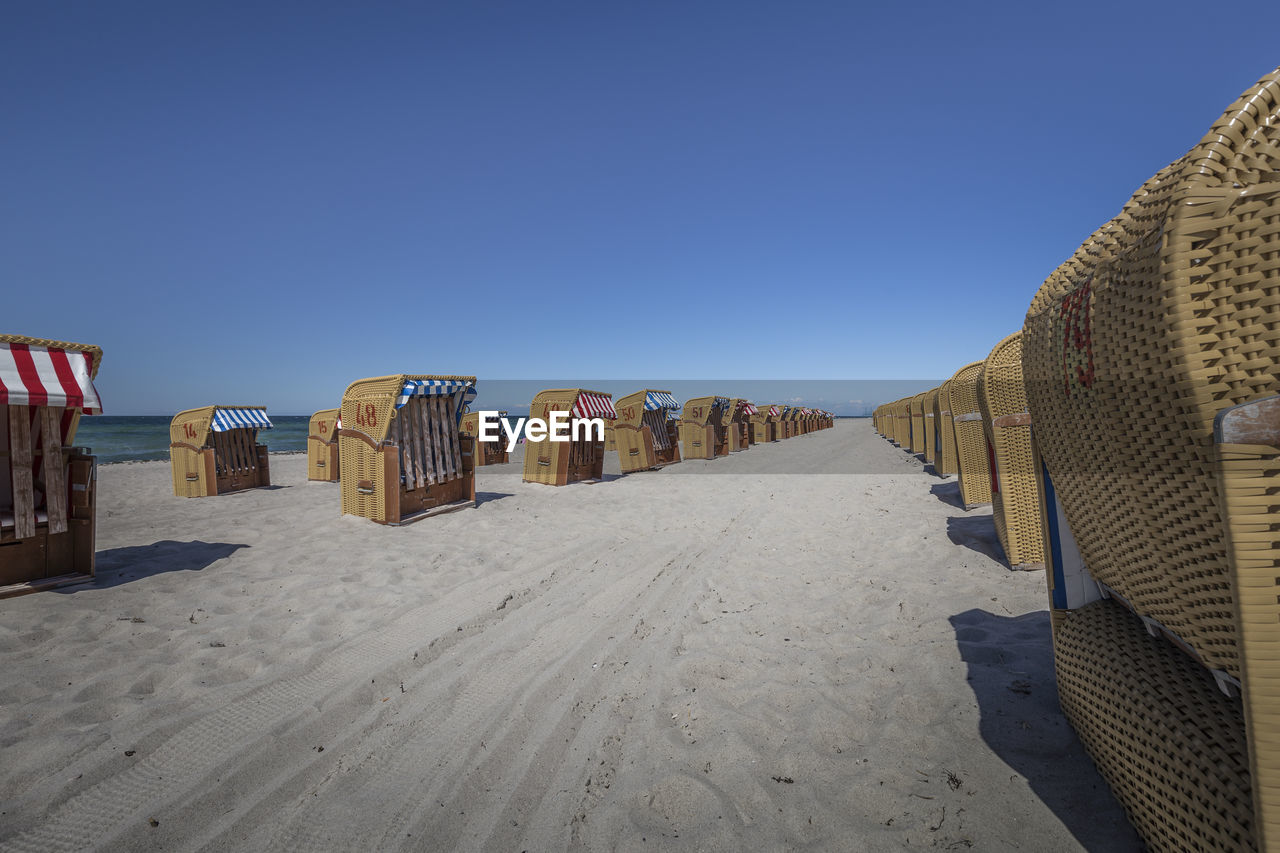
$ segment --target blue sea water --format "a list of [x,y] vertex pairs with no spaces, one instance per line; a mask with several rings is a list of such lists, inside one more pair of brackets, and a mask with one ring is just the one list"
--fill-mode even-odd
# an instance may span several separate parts
[[[82,417],[75,440],[77,446],[90,448],[100,463],[145,460],[168,459],[170,416],[124,416],[98,415]],[[268,414],[275,428],[259,431],[258,442],[267,445],[270,451],[305,451],[310,416],[293,416]]]

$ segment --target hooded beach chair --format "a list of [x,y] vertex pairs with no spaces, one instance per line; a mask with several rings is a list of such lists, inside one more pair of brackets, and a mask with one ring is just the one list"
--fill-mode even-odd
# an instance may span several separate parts
[[685,402],[679,424],[679,431],[684,459],[709,459],[729,453],[727,434],[723,422],[723,416],[730,402],[727,398],[714,396],[695,398]]
[[[494,441],[479,441],[480,412],[464,412],[460,425],[460,432],[472,438],[474,446],[473,458],[475,466],[505,464],[509,462],[506,433],[502,429],[501,423],[489,426],[490,432],[495,432],[501,439]],[[498,419],[504,419],[509,413],[505,411],[498,411]]]
[[1164,850],[1280,850],[1280,388],[1280,76],[1271,72],[1230,107],[1192,151],[1151,179],[1040,286],[1023,326],[1022,365],[1041,471],[1058,687],[1063,710],[1149,847]]
[[[586,481],[599,481],[603,476],[605,444],[602,428],[599,433],[590,426],[596,421],[603,423],[618,417],[610,394],[582,389],[555,389],[539,392],[531,402],[530,417],[545,420],[548,426],[548,435],[538,440],[526,440],[523,473],[523,481],[557,486]],[[570,440],[554,440],[550,433],[552,412],[568,412],[564,433]]]
[[308,438],[308,481],[336,482],[339,478],[338,449],[337,432],[340,427],[340,409],[327,409],[316,412],[309,421]]
[[961,500],[967,510],[991,503],[991,490],[989,460],[977,392],[978,376],[985,362],[978,361],[961,368],[951,379],[950,402],[956,445]]
[[101,403],[93,383],[101,362],[101,349],[95,346],[0,334],[0,598],[87,580],[94,576],[96,479],[95,459],[87,448],[73,446],[81,414],[101,414]]
[[763,404],[756,407],[756,411],[751,416],[751,426],[754,443],[764,443],[777,441],[777,419],[781,412],[780,407],[775,404]]
[[750,415],[755,411],[755,407],[747,400],[740,398],[731,398],[721,418],[725,430],[726,440],[730,451],[734,452],[747,449],[751,445],[750,426]]
[[910,428],[910,451],[915,454],[921,454],[925,452],[926,444],[924,410],[924,400],[926,393],[922,392],[913,396],[909,400]]
[[939,437],[936,414],[936,403],[940,388],[935,388],[925,393],[922,405],[923,411],[924,441],[924,452],[926,464],[935,464],[936,471],[937,452]]
[[910,450],[912,445],[911,428],[910,398],[902,398],[894,405],[895,421],[895,441],[902,450]]
[[658,468],[681,461],[676,422],[668,416],[682,407],[669,391],[646,389],[618,399],[614,406],[617,416],[613,426],[620,466],[623,473]]
[[213,496],[271,485],[268,446],[256,443],[259,431],[273,428],[264,406],[212,405],[180,412],[173,417],[170,428],[170,455],[174,495],[181,497],[198,497]]
[[934,402],[935,434],[936,446],[934,463],[935,473],[944,476],[955,475],[958,471],[957,453],[954,426],[949,400],[951,383],[949,379],[939,387]]
[[343,394],[339,438],[341,512],[389,525],[407,524],[429,516],[475,505],[474,440],[461,432],[460,422],[465,409],[476,397],[476,378],[471,376],[397,374],[359,380],[350,384]]
[[999,539],[1012,568],[1022,570],[1044,569],[1042,514],[1032,440],[1032,428],[1023,381],[1021,358],[1022,332],[1005,337],[992,351],[979,374],[977,391],[987,449],[994,522]]

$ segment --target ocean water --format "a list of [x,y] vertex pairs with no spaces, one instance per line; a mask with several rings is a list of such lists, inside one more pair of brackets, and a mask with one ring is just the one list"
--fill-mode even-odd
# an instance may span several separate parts
[[[170,416],[124,416],[98,415],[82,417],[75,441],[76,446],[89,447],[100,463],[146,460],[168,459]],[[305,451],[310,417],[268,414],[275,428],[258,432],[258,442],[267,445],[270,451]]]

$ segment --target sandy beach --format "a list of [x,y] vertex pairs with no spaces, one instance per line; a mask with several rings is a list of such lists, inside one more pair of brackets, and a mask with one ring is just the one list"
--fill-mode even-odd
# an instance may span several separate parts
[[386,849],[585,850],[1139,850],[1142,846],[1058,709],[1043,572],[1012,572],[1002,563],[989,509],[960,509],[956,484],[879,437],[865,418],[721,459],[618,477],[616,454],[604,483],[557,488],[521,483],[519,460],[477,472],[479,506],[394,529],[338,514],[338,485],[306,482],[305,455],[272,456],[274,487],[207,499],[175,499],[165,461],[99,467],[97,582],[0,602],[0,850]]

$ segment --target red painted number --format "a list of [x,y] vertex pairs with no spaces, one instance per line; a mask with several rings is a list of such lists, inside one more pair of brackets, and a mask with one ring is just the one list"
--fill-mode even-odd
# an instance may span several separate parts
[[197,434],[193,424],[187,423],[183,425],[186,438],[191,439],[196,439]]
[[358,425],[364,427],[375,427],[377,424],[377,419],[375,407],[372,403],[367,403],[362,409],[358,408],[356,414],[356,420]]

